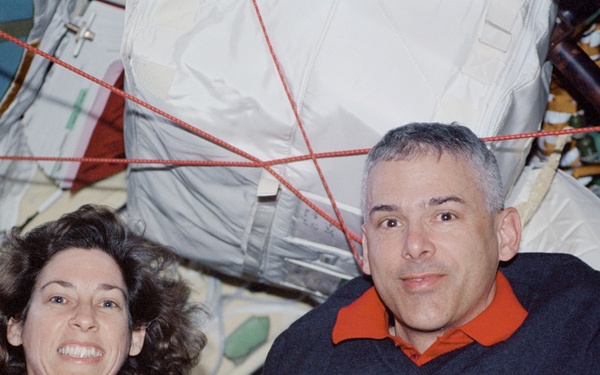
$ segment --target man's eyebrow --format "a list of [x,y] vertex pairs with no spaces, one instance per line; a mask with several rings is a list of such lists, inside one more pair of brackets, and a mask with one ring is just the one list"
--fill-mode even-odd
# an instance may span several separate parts
[[393,212],[399,209],[398,208],[398,207],[394,205],[384,204],[373,206],[369,212],[369,216],[371,216],[377,212]]
[[[434,197],[429,200],[427,206],[429,207],[438,206],[448,202],[455,202],[459,203],[464,204],[466,203],[464,199],[458,196],[454,195],[449,195],[451,196]],[[393,212],[399,210],[398,206],[391,204],[380,204],[371,208],[369,212],[369,217],[378,212]]]
[[438,206],[448,202],[455,202],[459,203],[464,204],[466,203],[464,199],[460,197],[455,195],[450,195],[452,196],[434,197],[429,200],[428,206],[430,207],[434,206]]

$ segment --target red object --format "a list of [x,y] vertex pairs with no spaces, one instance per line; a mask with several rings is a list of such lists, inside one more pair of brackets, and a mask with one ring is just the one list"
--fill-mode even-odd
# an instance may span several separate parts
[[[125,158],[125,152],[123,130],[123,120],[125,99],[111,91],[105,107],[96,125],[85,153],[83,157],[98,158],[110,158],[121,159]],[[118,173],[126,169],[127,165],[119,163],[81,163],[79,169],[71,187],[71,191],[75,192],[93,183]],[[122,72],[115,83],[114,86],[120,89],[124,87],[124,72]]]

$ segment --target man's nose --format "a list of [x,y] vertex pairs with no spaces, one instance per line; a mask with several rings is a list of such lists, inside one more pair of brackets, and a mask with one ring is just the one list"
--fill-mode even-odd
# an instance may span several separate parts
[[435,254],[435,248],[431,239],[431,235],[424,224],[420,223],[411,223],[408,224],[404,234],[404,242],[402,252],[402,256],[407,259],[411,259],[416,260],[428,258]]

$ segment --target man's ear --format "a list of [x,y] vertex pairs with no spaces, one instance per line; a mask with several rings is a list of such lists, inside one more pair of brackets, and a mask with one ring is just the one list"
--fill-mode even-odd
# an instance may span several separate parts
[[499,249],[499,261],[507,261],[513,258],[516,254],[519,248],[521,238],[522,228],[519,213],[515,208],[509,207],[498,214],[497,221],[497,233]]
[[22,322],[15,319],[11,317],[9,320],[7,327],[7,339],[10,344],[14,346],[18,346],[22,345],[23,341],[22,336]]
[[138,355],[141,351],[143,347],[145,336],[146,330],[146,326],[141,327],[133,330],[131,334],[132,336],[130,348],[129,353],[130,356],[134,356]]
[[366,274],[371,276],[371,272],[368,257],[368,243],[366,233],[365,225],[361,225],[362,233],[362,248],[363,257],[362,271]]

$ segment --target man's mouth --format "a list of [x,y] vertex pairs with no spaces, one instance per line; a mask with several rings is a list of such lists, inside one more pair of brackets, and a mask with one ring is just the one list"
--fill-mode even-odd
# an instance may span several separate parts
[[433,273],[431,274],[415,275],[411,275],[402,278],[403,284],[407,287],[412,290],[427,290],[434,287],[443,276],[444,275]]
[[58,353],[68,356],[78,358],[95,358],[103,356],[103,352],[93,347],[86,346],[72,345],[68,345],[58,349]]
[[424,274],[422,275],[412,275],[400,278],[403,280],[406,281],[421,281],[429,278],[439,276],[435,274]]

